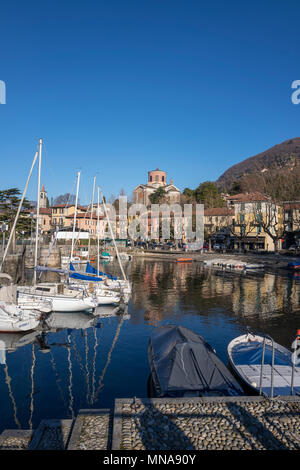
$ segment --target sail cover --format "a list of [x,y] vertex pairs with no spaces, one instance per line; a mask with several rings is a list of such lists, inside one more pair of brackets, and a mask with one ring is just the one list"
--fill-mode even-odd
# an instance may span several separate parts
[[97,269],[92,266],[89,262],[87,262],[86,269],[86,273],[94,274],[107,277],[108,278],[113,280],[117,280],[117,277],[115,277],[109,274],[99,271],[99,274],[97,270]]
[[88,281],[93,282],[98,282],[103,281],[103,279],[99,277],[90,275],[88,274],[84,274],[77,272],[76,271],[73,264],[71,262],[69,266],[70,272],[70,273],[69,277],[75,279]]
[[148,354],[154,387],[157,396],[162,397],[181,397],[187,395],[191,396],[214,395],[236,396],[243,395],[243,391],[232,375],[223,363],[217,356],[211,346],[200,336],[194,333],[190,330],[181,326],[176,326],[168,325],[157,328],[149,341]]

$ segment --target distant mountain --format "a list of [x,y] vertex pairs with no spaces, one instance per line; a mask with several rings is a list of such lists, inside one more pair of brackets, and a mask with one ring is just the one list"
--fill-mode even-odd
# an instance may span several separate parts
[[231,192],[259,191],[269,195],[276,199],[282,199],[289,200],[297,198],[300,199],[300,136],[283,142],[257,155],[251,157],[231,167],[220,176],[216,183],[222,191]]

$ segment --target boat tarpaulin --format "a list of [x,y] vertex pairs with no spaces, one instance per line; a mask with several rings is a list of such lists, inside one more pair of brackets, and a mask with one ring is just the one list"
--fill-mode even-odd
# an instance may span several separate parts
[[99,271],[99,274],[97,270],[97,269],[92,266],[89,262],[87,262],[86,269],[86,273],[95,274],[100,276],[104,276],[108,278],[113,280],[117,280],[117,277],[115,277],[109,274]]
[[75,279],[88,281],[93,282],[99,282],[103,281],[103,279],[99,277],[87,274],[76,272],[74,267],[72,263],[70,263],[70,272],[71,272],[69,277]]
[[181,326],[166,325],[160,327],[155,330],[149,342],[148,353],[153,383],[155,390],[155,394],[160,397],[199,396],[211,395],[238,396],[244,394],[243,390],[223,363],[215,353],[213,349],[201,336],[196,334],[190,330]]

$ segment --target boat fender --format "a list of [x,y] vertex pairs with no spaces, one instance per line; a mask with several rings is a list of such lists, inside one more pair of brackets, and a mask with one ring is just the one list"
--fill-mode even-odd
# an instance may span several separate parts
[[91,281],[89,284],[89,292],[92,293],[93,293],[94,289],[93,283]]
[[251,386],[255,388],[257,388],[257,386],[256,382],[251,382]]

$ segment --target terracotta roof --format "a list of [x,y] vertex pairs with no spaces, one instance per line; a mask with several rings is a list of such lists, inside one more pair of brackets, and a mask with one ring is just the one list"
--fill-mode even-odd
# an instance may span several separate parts
[[283,203],[283,206],[284,210],[300,209],[300,203],[298,202],[293,202],[286,204],[287,203]]
[[230,196],[229,195],[227,199],[230,201],[237,202],[245,202],[264,201],[271,199],[261,193],[257,192],[252,192],[254,193],[241,193],[236,195]]
[[204,216],[233,216],[235,213],[234,209],[230,209],[226,207],[222,207],[220,208],[214,208],[204,209]]
[[56,205],[52,205],[51,208],[66,208],[73,207],[76,205],[74,204],[54,204]]

